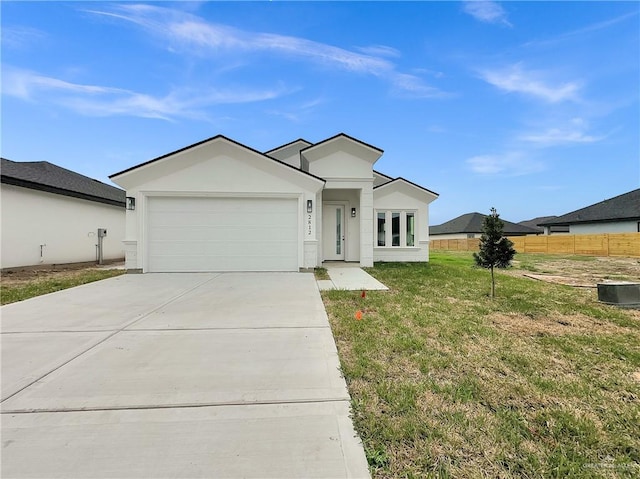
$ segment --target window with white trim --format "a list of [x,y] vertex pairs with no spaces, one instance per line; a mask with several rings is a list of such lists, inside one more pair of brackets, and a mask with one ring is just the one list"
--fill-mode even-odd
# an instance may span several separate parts
[[409,210],[376,210],[376,243],[377,247],[416,247],[417,218],[417,212]]

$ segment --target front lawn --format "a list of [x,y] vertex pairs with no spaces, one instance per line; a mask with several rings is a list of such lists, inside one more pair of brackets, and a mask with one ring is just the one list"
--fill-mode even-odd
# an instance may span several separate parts
[[[380,264],[368,271],[391,289],[387,292],[368,292],[364,299],[359,292],[327,291],[322,293],[339,350],[342,367],[352,398],[354,425],[362,438],[373,477],[450,477],[454,478],[545,477],[638,477],[640,473],[640,316],[638,311],[621,310],[598,304],[595,290],[556,285],[498,273],[496,299],[489,299],[489,272],[473,268],[471,254],[449,253],[432,253],[430,264]],[[362,320],[354,319],[357,310],[363,311]]]
[[118,270],[114,269],[108,270],[89,268],[89,269],[53,271],[36,271],[28,278],[13,279],[11,274],[4,274],[0,283],[0,304],[4,305],[57,291],[108,278],[124,274],[125,270]]

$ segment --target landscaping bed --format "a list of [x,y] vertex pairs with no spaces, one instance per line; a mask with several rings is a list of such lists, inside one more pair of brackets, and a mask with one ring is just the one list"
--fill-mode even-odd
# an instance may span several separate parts
[[[497,298],[489,299],[490,273],[473,267],[472,254],[435,252],[429,264],[379,264],[367,271],[390,288],[389,292],[367,292],[365,299],[359,292],[327,291],[322,293],[338,348],[342,367],[352,398],[354,424],[362,439],[374,478],[411,477],[497,478],[502,477],[638,477],[640,473],[640,407],[640,311],[618,309],[597,302],[597,291],[530,280],[519,275],[533,268],[548,269],[530,255],[517,255],[518,267],[497,276]],[[577,264],[601,265],[597,260],[577,260],[564,271],[579,271]],[[629,279],[635,276],[631,261]],[[361,320],[356,320],[356,311],[362,311]]]

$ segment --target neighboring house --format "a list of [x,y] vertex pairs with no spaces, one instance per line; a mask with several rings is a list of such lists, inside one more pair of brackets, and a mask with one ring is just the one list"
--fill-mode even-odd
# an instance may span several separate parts
[[119,189],[47,162],[15,162],[2,158],[1,163],[1,268],[8,268],[46,264],[58,264],[93,261],[97,259],[98,228],[107,229],[107,236],[103,238],[103,259],[108,260],[124,258],[123,242],[125,229],[125,192]]
[[545,228],[545,234],[550,234],[554,232],[552,228],[560,226],[568,227],[571,234],[588,234],[611,233],[640,232],[640,188],[627,193],[617,196],[555,218],[538,224]]
[[[544,217],[539,217],[529,220],[519,222],[518,224],[536,229],[540,235],[541,234],[544,233],[544,228],[537,225],[541,223],[553,220],[558,216],[542,216]],[[551,233],[569,233],[569,227],[563,225],[551,226]]]
[[320,266],[324,261],[348,261],[371,267],[375,261],[428,261],[429,250],[428,221],[428,205],[439,195],[402,178],[393,179],[373,170],[373,165],[384,152],[379,149],[342,133],[316,144],[300,139],[264,153],[219,135],[112,175],[111,180],[126,189],[129,203],[135,202],[135,210],[127,210],[126,269],[145,272],[188,271],[292,271]]
[[[479,238],[482,233],[482,227],[484,219],[487,216],[480,213],[475,212],[473,213],[467,213],[442,224],[430,227],[430,235],[434,240],[445,239]],[[507,236],[518,236],[542,233],[536,229],[507,221],[501,218],[504,224],[503,233]]]

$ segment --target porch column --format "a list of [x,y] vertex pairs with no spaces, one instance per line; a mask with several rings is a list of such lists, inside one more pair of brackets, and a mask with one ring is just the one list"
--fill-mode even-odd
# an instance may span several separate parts
[[373,195],[373,185],[369,184],[360,190],[360,266],[369,267],[373,267],[373,248],[374,226]]

